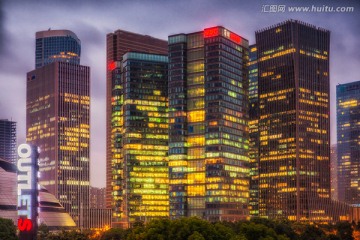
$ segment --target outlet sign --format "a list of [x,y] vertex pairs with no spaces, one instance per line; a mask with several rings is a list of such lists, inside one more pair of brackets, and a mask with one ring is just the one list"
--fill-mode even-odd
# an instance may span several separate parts
[[19,219],[18,220],[18,228],[20,232],[20,239],[30,239],[35,234],[37,229],[38,207],[38,181],[37,177],[38,167],[38,160],[39,154],[36,146],[34,146],[27,144],[21,144],[18,148],[18,156],[19,158],[17,162],[18,174],[17,173],[18,191],[18,199],[17,206]]

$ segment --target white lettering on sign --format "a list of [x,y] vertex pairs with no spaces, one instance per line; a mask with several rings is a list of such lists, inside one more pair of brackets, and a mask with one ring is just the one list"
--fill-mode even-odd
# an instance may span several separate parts
[[32,189],[32,171],[34,171],[31,165],[31,155],[32,153],[31,146],[27,144],[21,144],[18,148],[18,153],[19,159],[17,163],[18,171],[18,216],[25,216],[31,220],[32,216],[31,210],[32,202],[31,194],[27,194],[23,191]]

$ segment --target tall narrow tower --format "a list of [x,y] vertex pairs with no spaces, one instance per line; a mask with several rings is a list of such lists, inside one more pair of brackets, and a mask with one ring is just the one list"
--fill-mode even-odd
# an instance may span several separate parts
[[260,145],[259,180],[259,213],[261,217],[280,218],[299,221],[326,221],[330,220],[327,206],[330,202],[330,146],[329,67],[330,31],[294,20],[290,20],[255,32],[258,55],[258,67],[259,75],[258,82],[260,118],[259,123]]
[[[113,209],[113,226],[127,226],[137,220],[149,220],[157,215],[163,217],[167,206],[162,203],[155,209],[151,203],[160,199],[145,198],[153,190],[149,189],[145,191],[152,184],[159,186],[164,190],[162,185],[154,182],[146,184],[142,176],[153,176],[148,168],[142,165],[148,163],[148,167],[157,162],[159,167],[167,168],[167,154],[163,155],[165,144],[167,146],[167,139],[154,139],[155,135],[163,136],[167,134],[165,118],[167,106],[164,101],[167,96],[166,86],[167,82],[164,65],[167,65],[167,58],[158,54],[167,55],[168,50],[166,41],[147,36],[120,30],[107,34],[107,62],[106,131],[107,135],[106,139],[106,206]],[[154,153],[161,155],[149,157],[150,145],[159,147]],[[154,123],[155,119],[161,121],[161,123]],[[153,211],[149,216],[144,213]],[[158,207],[162,207],[163,211],[158,211]],[[163,163],[159,162],[162,155]],[[135,145],[140,150],[133,149]],[[164,175],[156,181],[163,179]],[[139,164],[137,168],[133,166]],[[140,182],[130,182],[135,180]],[[163,191],[160,195],[164,195]]]
[[169,214],[168,173],[168,83],[168,55],[162,55],[134,52],[128,52],[123,57],[123,61],[117,63],[117,67],[113,72],[114,85],[113,92],[117,92],[118,97],[114,97],[113,108],[118,110],[114,113],[114,125],[117,131],[114,143],[119,160],[112,166],[119,181],[113,183],[113,193],[116,193],[114,215],[113,224],[125,227],[131,226],[136,221],[147,221],[157,218],[167,218]]
[[[84,211],[89,205],[89,181],[90,123],[90,68],[79,64],[80,50],[80,43],[75,34],[67,30],[51,30],[37,33],[36,58],[36,69],[27,74],[27,107],[26,118],[27,142],[39,146],[41,150],[40,157],[40,183],[57,198],[73,218],[79,228],[84,224]],[[42,57],[37,56],[42,51]],[[74,48],[68,47],[75,44]]]
[[196,216],[213,221],[225,220],[230,221],[248,218],[249,179],[248,134],[248,72],[247,68],[248,54],[248,41],[236,34],[221,26],[217,26],[198,32],[187,34],[180,34],[169,36],[169,171],[170,217],[175,218],[185,216]]
[[248,64],[249,78],[249,148],[250,170],[250,180],[249,203],[249,212],[252,217],[255,217],[259,215],[259,154],[259,145],[260,141],[259,134],[259,110],[258,87],[258,73],[257,54],[257,50],[256,45],[251,45],[249,48],[249,60]]

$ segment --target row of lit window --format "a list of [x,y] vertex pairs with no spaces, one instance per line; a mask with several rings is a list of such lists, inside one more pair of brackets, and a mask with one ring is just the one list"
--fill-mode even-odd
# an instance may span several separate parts
[[82,100],[86,100],[90,101],[90,97],[86,95],[79,95],[71,93],[63,93],[63,94],[65,97],[74,98]]
[[135,194],[145,194],[143,195],[147,194],[162,195],[166,195],[168,194],[168,190],[166,189],[167,190],[163,189],[165,190],[157,189],[142,189],[136,188],[131,191]]
[[141,211],[131,212],[130,210],[129,215],[129,216],[144,217],[167,217],[169,216],[169,212],[168,211],[162,212],[154,212],[150,211],[146,210],[148,211]]
[[130,99],[126,99],[123,104],[125,105],[127,104],[131,104],[147,106],[160,106],[164,107],[168,105],[167,102],[168,101],[152,101],[146,100]]
[[151,150],[162,151],[166,151],[168,150],[168,146],[160,145],[152,145],[136,144],[125,144],[124,149],[129,149],[146,150]]
[[90,105],[90,101],[88,100],[82,100],[74,99],[66,97],[64,98],[64,102],[68,102],[72,103],[79,104],[79,103],[85,105]]
[[206,158],[210,158],[223,157],[232,159],[245,161],[249,161],[249,158],[246,156],[236,154],[225,152],[207,152],[206,154]]
[[[168,168],[167,166],[159,167],[160,166],[154,167],[149,167],[143,166],[145,167],[139,167],[135,166],[131,168],[133,169],[128,171],[137,172],[153,172],[164,173],[164,172],[166,173],[168,172]],[[133,176],[135,176],[135,178],[137,173]]]
[[343,108],[358,107],[356,106],[360,105],[360,101],[359,103],[356,99],[350,99],[352,100],[348,100],[343,102],[339,102],[338,105],[339,107]]
[[300,52],[299,50],[300,54],[301,54],[314,57],[318,59],[327,60],[328,58],[329,57],[316,53],[308,52],[301,49],[300,48]]
[[295,48],[289,48],[291,49],[284,50],[270,55],[266,56],[260,58],[259,61],[263,61],[268,60],[274,58],[275,58],[289,54],[297,52]]
[[315,101],[304,99],[300,99],[299,101],[300,103],[304,103],[314,106],[328,107],[329,106],[325,103],[320,103],[322,102]]
[[129,173],[130,177],[135,177],[152,178],[168,178],[168,172],[164,173],[151,172],[147,173],[149,172],[131,172]]

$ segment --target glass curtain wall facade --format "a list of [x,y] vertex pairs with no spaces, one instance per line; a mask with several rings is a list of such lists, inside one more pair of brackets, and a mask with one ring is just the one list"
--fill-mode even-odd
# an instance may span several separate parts
[[337,134],[338,172],[338,200],[359,207],[360,205],[360,81],[350,83],[337,85]]
[[329,60],[330,32],[305,23],[294,20],[290,20],[261,30],[256,32],[256,43],[258,52],[259,90],[259,99],[260,117],[259,124],[260,146],[259,183],[259,212],[261,217],[278,218],[285,218],[298,221],[327,221],[331,220],[324,206],[330,202],[330,159],[329,80]]
[[41,31],[36,33],[36,38],[35,61],[35,68],[39,68],[53,62],[67,62],[71,63],[80,64],[81,45],[80,41],[76,35],[72,31],[66,30],[49,30],[47,31]]
[[17,163],[17,159],[16,144],[17,146],[16,137],[16,122],[11,121],[3,119],[0,119],[0,158],[1,158],[13,164]]
[[109,33],[107,36],[107,64],[106,87],[106,208],[113,208],[113,226],[119,224],[122,217],[120,210],[122,198],[123,200],[122,191],[118,189],[123,180],[123,176],[121,172],[117,171],[122,161],[122,159],[119,154],[121,151],[121,145],[117,142],[117,137],[121,132],[119,126],[121,120],[119,111],[118,100],[114,101],[114,99],[119,99],[123,94],[120,89],[114,89],[118,84],[114,82],[114,75],[116,71],[120,78],[121,69],[118,68],[123,59],[123,55],[129,51],[150,53],[151,54],[158,54],[167,55],[168,50],[167,41],[154,38],[150,36],[133,33],[122,30],[118,30],[113,33]]
[[258,207],[258,184],[259,153],[259,133],[258,129],[259,115],[258,86],[258,77],[257,54],[257,50],[256,45],[251,45],[249,48],[249,61],[248,65],[249,75],[249,148],[250,170],[250,181],[249,204],[249,214],[254,217],[258,216],[259,212]]
[[222,27],[212,27],[199,32],[169,36],[169,151],[170,217],[175,218],[185,216],[197,216],[212,221],[245,219],[248,215],[249,180],[248,133],[248,41],[234,33]]
[[39,146],[41,150],[39,162],[40,177],[39,183],[48,189],[50,193],[54,194],[74,220],[78,227],[82,227],[84,219],[84,209],[87,209],[89,204],[89,168],[90,161],[89,157],[90,141],[90,71],[89,67],[65,62],[55,62],[32,71],[27,74],[27,109],[26,116],[27,135],[26,139],[28,143]]
[[136,221],[148,221],[155,218],[169,217],[168,174],[168,93],[167,87],[168,77],[168,59],[167,55],[161,55],[133,52],[128,52],[122,57],[123,61],[115,63],[117,67],[112,71],[113,80],[112,95],[113,119],[112,126],[115,132],[113,142],[117,161],[113,163],[113,171],[116,175],[116,180],[113,184],[115,208],[113,212],[115,224],[125,227],[131,226]]

